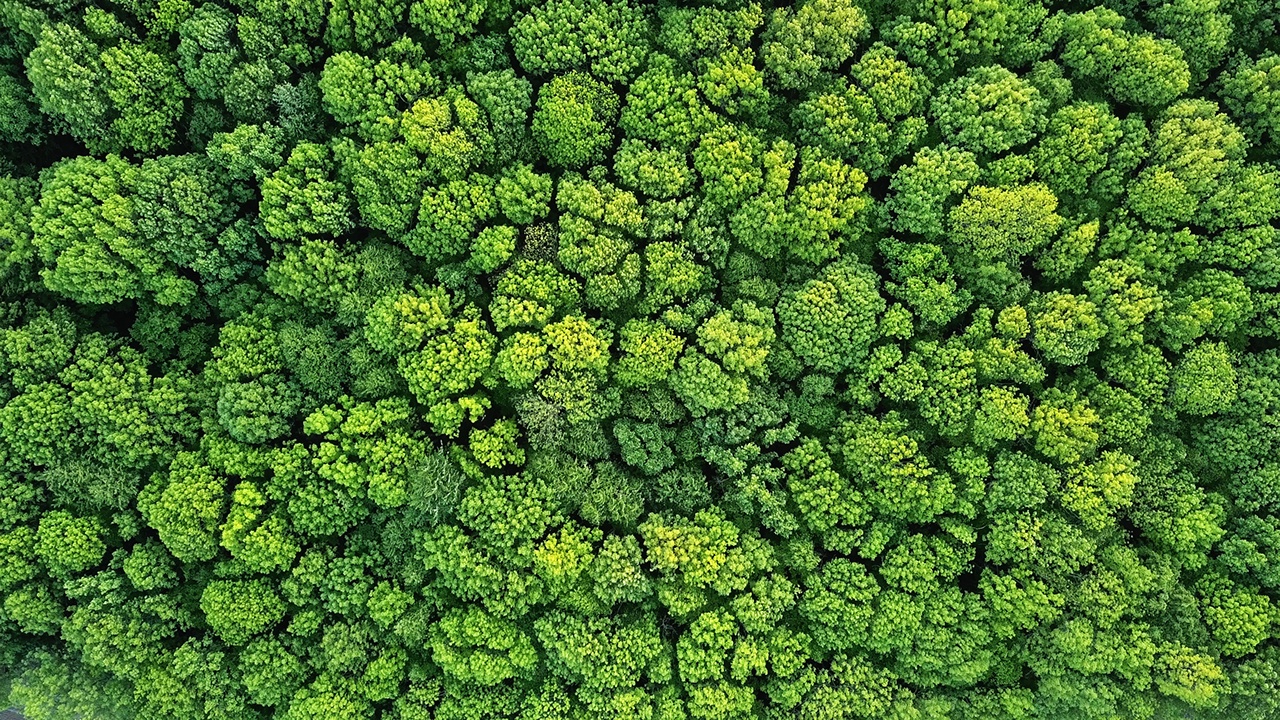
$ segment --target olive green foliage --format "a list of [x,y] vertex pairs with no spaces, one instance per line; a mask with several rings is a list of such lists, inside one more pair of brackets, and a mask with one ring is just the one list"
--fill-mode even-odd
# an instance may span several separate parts
[[8,702],[36,720],[1272,720],[1280,718],[1280,8],[1274,0],[903,0],[0,0],[0,673]]

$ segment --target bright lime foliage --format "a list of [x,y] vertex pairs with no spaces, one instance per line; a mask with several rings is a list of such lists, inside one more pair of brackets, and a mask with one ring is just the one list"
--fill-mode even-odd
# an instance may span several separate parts
[[618,111],[618,100],[609,87],[581,72],[558,76],[545,85],[539,92],[538,102],[533,117],[532,130],[544,157],[554,166],[575,168],[604,158],[604,152],[612,143],[611,133]]
[[1175,408],[1196,415],[1210,415],[1225,409],[1237,398],[1237,386],[1236,373],[1228,350],[1223,343],[1205,343],[1188,350],[1172,375],[1172,401]]
[[1280,13],[1276,0],[903,0],[0,0],[0,674],[9,704],[36,720],[1271,720],[1280,718]]
[[976,68],[959,78],[939,88],[931,109],[941,131],[947,140],[975,153],[1000,153],[1027,142],[1043,129],[1048,102],[1034,85],[1001,66],[985,66]]
[[104,530],[96,518],[76,518],[63,511],[56,511],[45,515],[40,522],[36,538],[35,551],[53,576],[64,576],[87,570],[95,565],[102,559],[106,548],[101,538]]
[[823,275],[808,282],[782,299],[778,307],[779,319],[783,328],[782,339],[801,360],[820,371],[837,372],[854,366],[864,358],[875,335],[877,315],[884,310],[884,302],[879,294],[875,275],[866,268],[853,265],[832,265]]
[[201,609],[213,630],[228,643],[234,645],[243,644],[252,636],[270,628],[281,620],[285,611],[285,604],[270,586],[260,580],[243,581],[214,581],[205,587],[200,599]]

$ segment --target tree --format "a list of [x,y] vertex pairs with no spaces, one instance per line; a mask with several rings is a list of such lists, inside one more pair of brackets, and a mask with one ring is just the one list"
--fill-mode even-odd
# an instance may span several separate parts
[[506,218],[517,225],[528,225],[547,216],[550,210],[553,182],[550,176],[534,172],[529,164],[521,164],[513,167],[503,174],[495,189],[501,211]]
[[908,2],[635,0],[114,0],[0,1],[0,661],[12,704],[33,720],[782,720],[992,720],[1211,717],[1270,720],[1280,711],[1280,348],[1279,14],[1273,0],[1118,0],[1097,6],[1022,0],[912,0]]
[[[780,235],[789,239],[784,246],[790,254],[808,263],[817,264],[838,256],[845,241],[859,240],[865,225],[865,215],[869,203],[862,192],[868,179],[862,171],[836,159],[829,158],[815,148],[802,148],[797,159],[796,150],[788,144],[778,143],[764,156],[766,182],[762,192],[741,205],[729,219],[730,230],[744,246],[765,257],[774,257],[782,250],[773,239]],[[798,158],[799,164],[794,186],[789,182]]]
[[493,217],[497,210],[493,195],[493,179],[489,176],[475,172],[464,179],[454,180],[442,185],[426,188],[418,208],[418,222],[402,240],[411,252],[435,262],[461,255],[468,249],[471,237],[482,223]]
[[1056,213],[1057,199],[1044,185],[1032,184],[1008,188],[973,186],[965,198],[949,212],[952,245],[956,248],[955,259],[962,268],[1014,261],[1038,251],[1047,245],[1058,232],[1063,219]]
[[1256,60],[1240,62],[1224,80],[1225,102],[1240,123],[1259,139],[1265,135],[1274,139],[1280,129],[1280,105],[1277,101],[1277,70],[1280,66],[1280,55],[1266,55]]
[[624,0],[556,0],[550,3],[535,6],[517,17],[511,31],[513,49],[517,60],[527,71],[538,75],[567,70],[589,68],[594,75],[610,82],[629,81],[644,64],[648,51],[648,40],[644,10]]
[[883,420],[867,417],[845,423],[838,430],[843,467],[860,481],[867,501],[879,512],[887,516],[919,522],[926,522],[944,512],[954,500],[955,489],[950,477],[932,467],[927,458],[921,455],[919,442],[909,434],[907,425],[895,412]]
[[431,644],[434,659],[449,676],[483,686],[496,684],[508,679],[530,674],[538,664],[538,657],[530,638],[515,625],[477,609],[467,610],[457,609],[444,616],[433,630]]
[[384,45],[395,39],[393,28],[401,22],[404,16],[407,4],[396,0],[386,2],[350,3],[345,0],[330,3],[327,24],[324,37],[326,44],[337,50],[344,51],[354,50],[365,51]]
[[555,166],[574,168],[602,160],[611,140],[612,129],[618,115],[618,100],[609,87],[581,72],[558,75],[539,90],[537,106],[533,115],[532,130],[545,158]]
[[375,349],[396,360],[398,370],[417,400],[430,409],[430,419],[439,431],[455,434],[467,413],[475,420],[488,404],[470,397],[459,399],[449,397],[469,391],[489,369],[494,357],[496,340],[474,306],[466,306],[455,318],[450,318],[447,295],[437,288],[420,294],[396,293],[385,296],[374,305],[369,314],[370,340]]
[[1226,346],[1218,341],[1200,344],[1188,351],[1171,375],[1172,404],[1178,409],[1194,415],[1209,415],[1222,410],[1231,405],[1237,395],[1236,373]]
[[427,178],[434,180],[458,180],[464,178],[469,171],[486,162],[492,154],[494,141],[479,105],[463,94],[461,88],[450,87],[442,97],[418,100],[401,116],[400,133],[404,137],[407,147],[423,156],[422,165]]
[[1104,103],[1077,103],[1058,110],[1050,117],[1045,133],[1032,151],[1037,175],[1056,192],[1069,192],[1081,195],[1090,192],[1089,179],[1106,166],[1109,153],[1122,137],[1121,123]]
[[181,155],[145,160],[132,178],[131,189],[134,202],[134,221],[140,239],[178,267],[194,270],[215,283],[232,279],[243,270],[243,263],[256,255],[256,247],[244,248],[236,247],[226,233],[238,208],[227,188],[216,176],[212,164],[201,155]]
[[1096,427],[1100,417],[1085,399],[1080,398],[1073,393],[1059,391],[1055,388],[1045,393],[1042,403],[1035,408],[1032,416],[1031,429],[1035,436],[1036,449],[1047,457],[1062,464],[1076,463],[1092,454],[1096,447],[1099,437]]
[[1062,53],[1063,61],[1070,69],[1084,77],[1103,83],[1114,99],[1120,102],[1149,106],[1165,105],[1185,92],[1190,85],[1191,75],[1182,49],[1170,40],[1157,39],[1145,34],[1135,34],[1124,30],[1124,17],[1109,8],[1095,8],[1086,12],[1068,15],[1062,22],[1062,33],[1065,43]]
[[255,703],[270,707],[279,707],[293,697],[304,681],[306,668],[302,661],[277,639],[267,638],[251,641],[239,655],[239,664],[242,680],[247,692]]
[[501,332],[511,327],[528,326],[540,328],[562,311],[575,309],[581,302],[580,286],[549,263],[544,261],[522,258],[515,261],[498,281],[495,297],[490,306],[490,313],[496,329]]
[[1210,192],[1214,182],[1232,163],[1240,160],[1245,141],[1242,134],[1218,109],[1216,104],[1205,101],[1186,100],[1171,105],[1156,132],[1154,143],[1155,151],[1148,166],[1139,176],[1130,190],[1130,203],[1136,213],[1155,226],[1171,226],[1191,220],[1200,201]]
[[684,345],[684,340],[662,324],[651,321],[632,319],[620,331],[619,348],[623,354],[618,363],[616,372],[618,381],[627,386],[647,386],[664,381],[674,369],[680,352]]
[[217,634],[230,644],[237,645],[243,644],[252,637],[277,624],[285,615],[285,603],[262,579],[242,581],[214,581],[205,586],[200,599],[200,607],[207,621]]
[[667,199],[684,195],[694,179],[684,154],[674,149],[656,149],[642,141],[628,141],[620,145],[614,159],[614,169],[624,184],[629,188],[659,199]]
[[664,55],[654,55],[650,60],[648,68],[631,83],[624,101],[618,123],[629,138],[653,141],[665,146],[686,148],[694,144],[703,133],[713,129],[717,125],[715,113],[703,101],[698,91],[696,78],[690,73],[681,71],[674,60]]
[[638,234],[644,220],[635,195],[604,181],[600,175],[587,178],[574,174],[566,174],[557,186],[556,207],[561,212],[558,259],[564,267],[585,279],[584,299],[589,306],[605,309],[616,308],[632,300],[640,291],[641,262],[632,237]]
[[[167,464],[177,449],[195,436],[188,377],[180,371],[152,378],[144,354],[131,347],[121,347],[120,339],[96,333],[77,334],[67,315],[42,317],[37,313],[30,322],[6,332],[6,355],[17,385],[0,412],[0,430],[9,449],[9,473],[48,471],[43,480],[59,491],[54,495],[96,511],[108,508],[122,509],[134,500],[139,480],[157,465]],[[17,490],[14,503],[34,501],[28,490]]]
[[180,560],[208,560],[216,554],[218,545],[216,531],[222,519],[225,504],[223,483],[208,465],[201,463],[199,457],[189,454],[180,454],[174,460],[168,473],[156,476],[144,491],[140,501],[140,509],[147,520],[157,531],[169,552]]
[[688,616],[708,601],[707,589],[723,596],[745,587],[752,570],[749,543],[739,543],[740,532],[715,509],[698,513],[692,520],[680,517],[669,518],[659,515],[652,516],[638,527],[645,546],[647,560],[661,576],[657,588],[659,602],[679,616]]
[[397,58],[391,53],[377,60],[350,52],[341,52],[330,56],[326,61],[319,82],[324,108],[337,122],[355,127],[356,131],[369,140],[390,140],[396,133],[398,117],[411,101],[436,88],[435,79],[417,53],[406,52],[404,58]]
[[1034,299],[1029,309],[1030,313],[1033,345],[1049,360],[1066,365],[1078,365],[1084,362],[1089,354],[1097,350],[1101,339],[1106,333],[1106,329],[1098,315],[1097,306],[1084,297],[1062,292],[1054,292]]
[[28,84],[21,79],[19,74],[8,68],[0,71],[0,108],[4,109],[5,120],[0,121],[0,141],[20,143],[36,143],[43,139],[45,122],[37,108],[36,101]]
[[804,362],[820,371],[839,372],[857,365],[865,355],[876,334],[876,316],[883,312],[885,305],[877,290],[875,277],[866,267],[846,263],[829,267],[820,279],[810,280],[803,286],[783,297],[778,307],[778,315],[783,327],[782,338]]
[[780,86],[787,89],[800,89],[814,81],[821,72],[833,70],[853,55],[856,42],[868,33],[869,25],[865,10],[851,3],[840,0],[811,0],[800,5],[797,9],[781,8],[775,10],[769,19],[761,51],[763,62]]
[[298,383],[286,372],[285,359],[278,346],[279,338],[271,319],[261,316],[245,316],[238,322],[225,325],[219,334],[220,342],[214,352],[206,378],[215,383],[217,388],[216,411],[218,421],[232,438],[242,443],[259,444],[280,438],[289,432],[294,414],[300,409],[302,398]]
[[821,537],[824,545],[830,549],[847,553],[853,549],[853,545],[861,536],[860,526],[866,522],[868,514],[862,495],[843,477],[835,471],[830,455],[815,440],[807,440],[803,445],[783,456],[782,461],[787,471],[787,485],[806,525]]
[[919,234],[930,240],[937,239],[944,231],[944,223],[951,199],[963,192],[978,179],[979,171],[974,154],[945,145],[935,148],[926,148],[917,152],[911,163],[903,166],[894,174],[890,185],[892,192],[887,206],[893,214],[893,227],[899,231]]
[[265,229],[271,236],[284,240],[297,240],[307,235],[338,235],[352,227],[351,214],[352,201],[346,188],[332,178],[335,168],[331,152],[325,146],[304,142],[295,147],[282,167],[262,182],[262,202],[260,208]]
[[173,267],[148,247],[137,226],[132,198],[128,188],[137,169],[118,157],[110,156],[105,162],[82,156],[56,165],[43,184],[40,200],[31,216],[32,242],[46,266],[41,272],[47,287],[80,302],[106,304],[153,294],[157,302],[168,305],[187,302],[197,290],[191,281],[178,275]]
[[982,66],[974,69],[940,88],[930,109],[946,139],[962,148],[981,154],[997,154],[1027,143],[1045,127],[1048,104],[1037,88],[1001,66]]
[[670,386],[692,412],[702,414],[710,410],[723,410],[745,402],[750,398],[747,377],[762,375],[774,334],[772,313],[745,301],[738,301],[731,310],[722,310],[704,321],[697,329],[698,348],[687,348],[678,363],[676,371],[669,379]]
[[528,162],[533,156],[532,144],[529,140],[528,115],[532,103],[533,87],[527,79],[517,76],[512,69],[469,74],[467,78],[468,93],[487,114],[494,141],[494,162],[499,165],[515,161]]
[[126,149],[148,152],[165,149],[173,142],[177,121],[182,113],[188,87],[181,82],[178,68],[168,59],[139,44],[127,42],[104,48],[74,26],[60,24],[43,26],[37,43],[26,60],[33,92],[42,110],[66,124],[72,134],[98,152],[116,152]]
[[55,511],[47,514],[41,518],[35,540],[35,552],[55,577],[64,577],[90,569],[101,561],[107,548],[101,538],[105,530],[97,519],[92,517],[76,517],[64,512]]
[[364,225],[387,233],[393,237],[403,237],[412,226],[416,217],[417,205],[421,200],[425,175],[419,155],[405,143],[380,142],[365,146],[358,154],[352,154],[344,163],[343,172],[351,178],[352,194]]
[[1176,0],[1154,8],[1147,16],[1159,34],[1174,41],[1183,50],[1193,85],[1203,82],[1211,71],[1220,65],[1227,53],[1233,30],[1231,16],[1219,10],[1219,5],[1212,3],[1194,3]]

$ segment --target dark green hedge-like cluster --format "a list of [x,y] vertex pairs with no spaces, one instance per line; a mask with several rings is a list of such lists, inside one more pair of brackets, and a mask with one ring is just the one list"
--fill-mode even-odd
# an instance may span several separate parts
[[0,0],[0,673],[30,720],[1270,720],[1280,715],[1280,10],[1276,0],[764,0]]

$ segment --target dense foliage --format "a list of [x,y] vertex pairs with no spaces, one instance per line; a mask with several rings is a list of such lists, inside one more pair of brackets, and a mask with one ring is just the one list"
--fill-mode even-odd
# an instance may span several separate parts
[[32,720],[827,720],[1280,719],[1280,6],[1273,0],[904,0],[690,0],[0,0],[0,673]]

